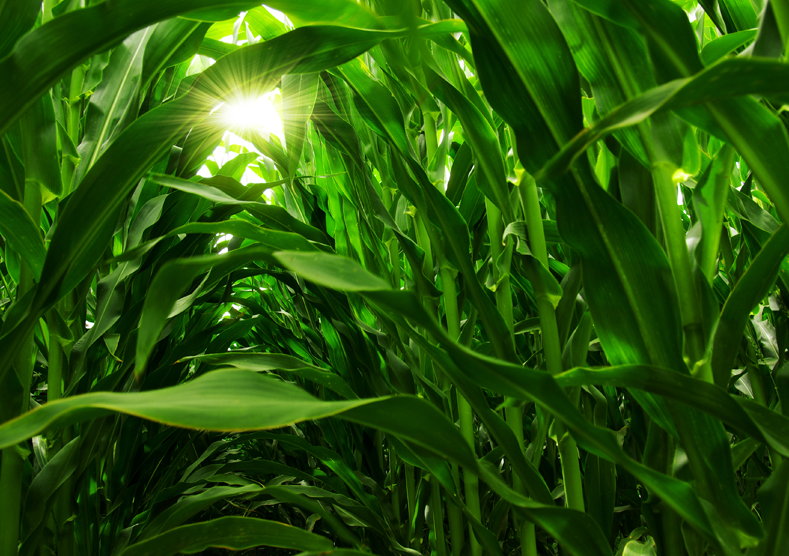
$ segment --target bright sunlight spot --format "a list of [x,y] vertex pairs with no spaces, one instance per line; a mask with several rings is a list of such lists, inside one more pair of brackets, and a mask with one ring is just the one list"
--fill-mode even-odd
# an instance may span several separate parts
[[468,79],[473,78],[474,74],[471,70],[466,67],[464,60],[460,59],[462,60],[459,60],[459,65],[462,70],[463,70],[464,74]]
[[186,75],[187,76],[198,74],[202,72],[209,67],[215,63],[214,59],[199,54],[194,56],[187,70]]
[[267,140],[272,133],[281,138],[283,134],[282,129],[282,121],[271,100],[275,93],[273,92],[255,99],[243,99],[222,107],[224,120],[229,130],[241,132],[248,131],[260,133]]
[[[216,245],[223,242],[227,241],[227,242],[231,241],[234,237],[230,234],[219,235],[218,233],[219,236],[215,244]],[[223,254],[228,252],[228,248],[226,247],[219,251],[219,254]]]
[[688,180],[691,176],[691,175],[683,171],[683,169],[677,169],[673,175],[673,179],[675,183],[676,183]]
[[[239,180],[241,184],[258,183],[265,181],[257,172],[257,164],[269,165],[270,161],[264,157],[255,145],[260,140],[271,141],[274,134],[281,145],[285,146],[282,121],[272,100],[281,93],[278,88],[269,93],[253,99],[241,99],[216,106],[211,112],[221,116],[221,120],[226,129],[221,142],[207,158],[206,163],[196,172],[200,177],[214,177],[224,165],[242,153],[256,153],[259,157],[246,166]],[[263,194],[270,198],[272,191],[268,190]]]

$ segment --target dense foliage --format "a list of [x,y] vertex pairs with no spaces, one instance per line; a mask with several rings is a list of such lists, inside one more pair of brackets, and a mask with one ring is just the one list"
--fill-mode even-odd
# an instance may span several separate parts
[[302,0],[62,0],[0,0],[0,449],[0,555],[132,556],[186,553],[433,555],[780,555],[789,553],[789,409],[789,259],[789,136],[783,102],[789,103],[789,0]]

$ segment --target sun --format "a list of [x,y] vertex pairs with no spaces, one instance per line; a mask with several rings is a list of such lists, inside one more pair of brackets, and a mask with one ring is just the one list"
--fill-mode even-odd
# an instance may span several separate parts
[[272,101],[275,92],[255,98],[249,98],[241,99],[228,103],[221,108],[224,121],[228,130],[236,132],[257,132],[268,138],[270,133],[282,138],[282,121]]

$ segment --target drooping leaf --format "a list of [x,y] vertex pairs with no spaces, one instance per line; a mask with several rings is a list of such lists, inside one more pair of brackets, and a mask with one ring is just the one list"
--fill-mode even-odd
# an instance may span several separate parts
[[296,550],[310,550],[324,552],[331,549],[332,545],[330,540],[287,524],[250,517],[224,517],[204,522],[180,526],[130,546],[121,554],[128,556],[172,555],[182,553],[190,554],[198,553],[214,546],[234,550],[241,550],[261,546],[265,546]]

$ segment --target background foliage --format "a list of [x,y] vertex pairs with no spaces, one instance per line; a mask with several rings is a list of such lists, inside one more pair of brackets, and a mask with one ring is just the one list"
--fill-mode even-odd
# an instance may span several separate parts
[[[787,349],[789,345],[789,230],[789,136],[787,130],[789,3],[785,0],[318,0],[222,1],[212,0],[0,1],[0,312],[0,554],[136,556],[184,553],[373,554],[777,555],[789,552],[789,442]],[[264,121],[249,103],[279,113]]]

